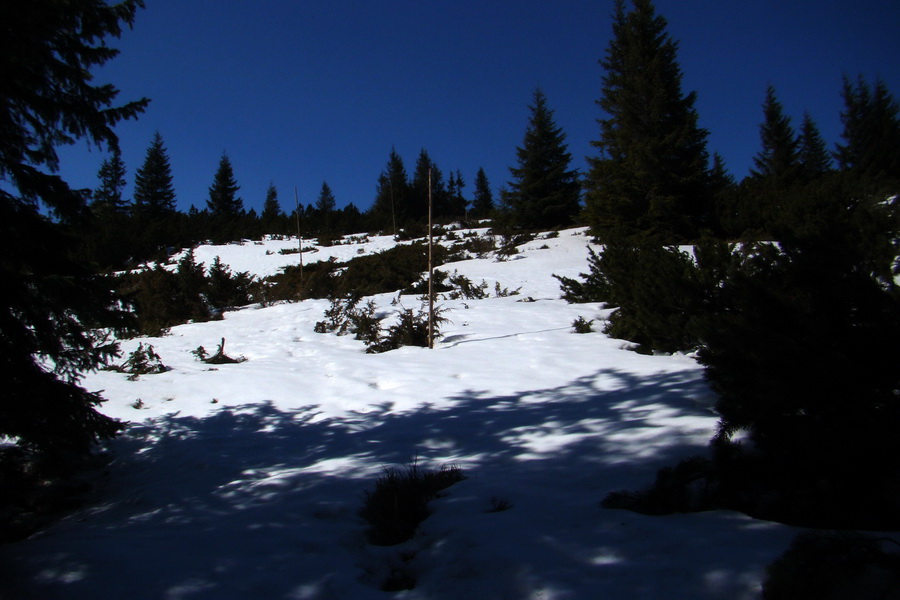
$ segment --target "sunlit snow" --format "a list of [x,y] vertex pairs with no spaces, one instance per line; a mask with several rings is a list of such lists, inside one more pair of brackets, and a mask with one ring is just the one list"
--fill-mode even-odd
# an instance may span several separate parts
[[[140,343],[151,344],[171,371],[128,381],[123,373],[97,372],[84,378],[87,389],[104,391],[104,413],[133,423],[109,448],[116,458],[86,506],[26,541],[0,547],[0,598],[175,599],[457,599],[756,598],[766,566],[786,549],[794,530],[724,511],[653,518],[599,507],[608,492],[651,484],[657,469],[702,452],[715,429],[714,399],[703,380],[701,368],[691,356],[643,356],[627,350],[627,343],[599,333],[609,311],[598,304],[571,305],[561,300],[556,274],[572,277],[585,270],[589,239],[581,228],[528,242],[509,260],[474,258],[440,268],[512,290],[521,288],[519,295],[479,300],[440,300],[450,320],[434,350],[409,347],[378,355],[366,354],[362,341],[312,331],[329,303],[321,299],[227,312],[223,321],[175,326],[166,337],[123,341],[125,355]],[[433,512],[414,539],[398,547],[376,547],[365,542],[366,524],[357,513],[383,466],[402,466],[413,461],[426,468],[458,464],[469,477],[433,503]],[[217,255],[234,270],[266,276],[300,260],[298,254],[279,254],[279,249],[297,247],[296,239],[198,247],[195,258],[208,266]],[[395,245],[391,237],[373,237],[304,254],[304,261],[347,259]],[[201,345],[212,350],[224,336],[227,354],[248,360],[216,367],[199,362],[191,352]],[[415,589],[390,594],[378,588],[397,569],[416,580]],[[579,316],[595,320],[595,333],[575,335],[571,323]],[[376,296],[379,309],[390,312],[396,293]],[[403,297],[405,307],[419,306],[416,297]]]

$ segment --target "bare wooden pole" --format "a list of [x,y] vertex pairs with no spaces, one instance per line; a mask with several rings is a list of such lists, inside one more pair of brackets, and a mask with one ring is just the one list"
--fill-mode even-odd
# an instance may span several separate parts
[[428,345],[429,349],[433,349],[434,345],[434,304],[433,281],[433,237],[432,214],[432,179],[431,168],[429,168],[428,177],[428,267],[429,273],[428,288],[429,310],[428,333]]
[[298,191],[296,185],[294,189],[295,201],[295,208],[298,244],[298,250],[300,261],[300,285],[303,286],[303,257],[302,240],[300,226],[300,211]]

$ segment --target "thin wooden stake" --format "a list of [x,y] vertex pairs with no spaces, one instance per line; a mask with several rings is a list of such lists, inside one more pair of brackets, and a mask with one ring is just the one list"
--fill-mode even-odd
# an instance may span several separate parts
[[298,191],[296,185],[294,189],[295,195],[295,208],[298,243],[298,249],[300,261],[300,285],[302,290],[303,280],[303,255],[302,240],[300,226],[300,213]]
[[433,237],[432,214],[432,179],[431,168],[429,168],[428,177],[428,258],[429,281],[428,286],[429,310],[428,335],[428,345],[429,349],[433,349],[434,345],[434,304],[433,281]]

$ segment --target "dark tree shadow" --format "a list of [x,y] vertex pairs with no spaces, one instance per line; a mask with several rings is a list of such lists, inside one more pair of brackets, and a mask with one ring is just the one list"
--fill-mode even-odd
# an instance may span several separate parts
[[[584,517],[584,530],[572,538],[606,548],[614,555],[622,533],[610,534],[608,520],[633,522],[639,516],[599,508],[599,502],[609,490],[646,485],[658,468],[704,450],[711,410],[692,399],[709,397],[699,373],[662,373],[642,378],[610,368],[560,387],[498,396],[472,389],[449,399],[435,398],[416,411],[398,413],[386,404],[337,419],[326,419],[313,408],[282,410],[268,403],[221,411],[206,418],[167,416],[150,425],[136,425],[110,448],[116,457],[90,506],[26,542],[0,547],[0,576],[7,581],[0,598],[203,598],[300,598],[357,597],[364,588],[346,576],[365,562],[365,522],[358,516],[363,492],[370,488],[382,465],[403,465],[416,458],[421,465],[459,462],[471,480],[445,502],[450,513],[452,501],[489,504],[490,498],[465,498],[494,490],[501,495],[517,489],[546,498],[546,510],[578,510]],[[609,569],[587,553],[583,559],[568,559],[585,569],[585,577],[609,577]],[[555,505],[554,491],[562,486],[580,491],[576,508]],[[566,539],[548,540],[555,532],[533,531],[534,543],[543,548],[567,543]],[[514,594],[523,585],[518,568],[502,592]],[[746,522],[723,517],[725,531],[741,531]],[[696,588],[667,597],[703,597]],[[428,597],[447,598],[434,583]],[[550,579],[561,574],[548,567],[539,576]],[[110,547],[124,538],[130,540],[127,548]],[[440,568],[423,563],[422,568],[439,574]],[[541,506],[531,498],[521,504]],[[676,418],[688,428],[672,426]],[[510,496],[514,508],[521,499]],[[334,564],[347,565],[337,573]]]

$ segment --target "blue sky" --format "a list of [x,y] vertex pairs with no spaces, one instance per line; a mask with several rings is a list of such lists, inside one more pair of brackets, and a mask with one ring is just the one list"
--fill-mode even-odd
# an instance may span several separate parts
[[[373,201],[377,178],[395,147],[411,173],[423,147],[446,176],[458,168],[468,185],[464,192],[470,198],[477,169],[483,166],[495,192],[507,182],[526,128],[533,90],[540,85],[566,136],[574,166],[583,172],[597,138],[603,57],[611,35],[612,0],[353,0],[148,0],[131,30],[112,43],[122,54],[97,72],[95,82],[116,84],[122,101],[147,96],[153,100],[141,119],[118,125],[129,182],[127,197],[155,130],[161,132],[168,150],[180,209],[203,208],[222,152],[229,154],[246,208],[260,209],[270,182],[275,184],[284,210],[293,209],[295,185],[304,204],[314,203],[323,181],[328,181],[340,207],[352,202],[364,211]],[[771,84],[796,127],[808,110],[831,148],[840,139],[841,77],[881,77],[896,98],[900,98],[900,4],[895,0],[656,0],[656,10],[668,20],[670,35],[678,41],[684,91],[696,91],[701,126],[709,130],[709,151],[722,154],[730,171],[739,179],[746,174],[759,147],[759,126],[766,87]],[[94,187],[104,153],[80,143],[61,152],[63,176],[75,187]]]

